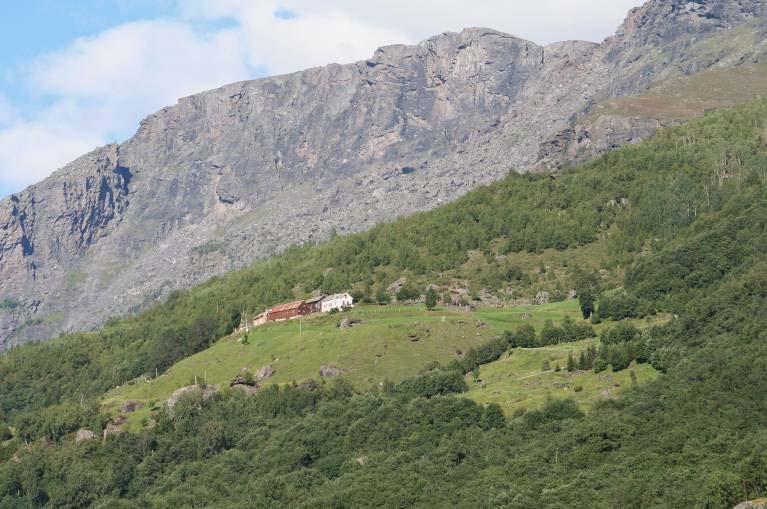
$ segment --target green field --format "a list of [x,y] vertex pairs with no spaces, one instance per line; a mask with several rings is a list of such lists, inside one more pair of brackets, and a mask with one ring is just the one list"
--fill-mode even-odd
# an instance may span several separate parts
[[[495,326],[476,322],[482,318],[473,314],[442,310],[426,311],[423,306],[361,306],[348,313],[315,316],[304,319],[270,324],[250,330],[247,344],[239,343],[236,334],[222,339],[209,348],[176,364],[158,378],[150,381],[137,380],[108,392],[105,402],[108,408],[114,412],[124,401],[132,400],[148,403],[160,403],[169,397],[175,389],[192,384],[195,377],[210,384],[224,386],[244,368],[253,372],[269,364],[276,371],[267,383],[288,383],[320,378],[319,371],[321,365],[329,364],[342,369],[346,378],[359,389],[366,389],[386,380],[397,381],[415,374],[430,361],[446,363],[472,347],[484,343],[500,332]],[[362,320],[360,324],[344,329],[337,328],[338,321],[346,318]]]
[[[629,369],[614,373],[609,369],[597,374],[592,371],[577,371],[569,373],[565,370],[568,354],[572,352],[577,360],[578,353],[598,341],[593,339],[579,342],[532,349],[514,349],[510,354],[499,360],[481,367],[479,379],[475,382],[473,376],[467,375],[467,383],[470,388],[468,396],[479,403],[498,403],[509,416],[519,410],[531,410],[541,408],[548,399],[573,398],[583,410],[588,410],[596,402],[602,399],[613,397],[632,386],[631,371],[635,373],[637,384],[654,379],[658,374],[650,365],[633,363]],[[547,360],[551,369],[543,372],[542,365]],[[558,372],[553,369],[558,365],[563,369]]]
[[[191,385],[195,380],[223,388],[244,369],[253,372],[269,364],[276,372],[265,383],[285,384],[311,379],[320,380],[320,365],[332,365],[343,370],[343,376],[360,390],[374,387],[386,380],[396,382],[416,374],[430,362],[436,361],[444,365],[468,350],[524,323],[530,324],[539,330],[547,319],[557,323],[567,316],[579,321],[580,313],[576,299],[544,305],[525,305],[498,309],[484,308],[471,313],[439,309],[429,312],[422,306],[360,306],[349,312],[333,315],[317,315],[303,319],[270,324],[250,330],[247,345],[240,342],[237,334],[222,339],[209,348],[178,363],[154,380],[137,379],[108,393],[104,404],[110,413],[116,413],[125,401],[137,401],[145,404],[142,409],[130,415],[129,427],[136,426],[180,387]],[[484,390],[471,381],[470,397],[482,402],[498,402],[509,412],[520,406],[531,407],[540,405],[548,395],[556,395],[558,386],[568,375],[549,373],[530,381],[517,379],[538,373],[544,357],[550,357],[552,368],[558,360],[563,368],[568,350],[583,348],[581,343],[542,349],[516,350],[512,357],[482,367],[482,377],[487,386]],[[575,398],[587,406],[603,389],[600,376],[583,374],[584,391]],[[362,321],[351,328],[337,328],[338,322],[348,318]],[[637,372],[641,380],[648,378],[652,368],[643,368]],[[614,376],[618,383],[626,383],[628,371]],[[527,391],[526,395],[514,396],[521,391]]]

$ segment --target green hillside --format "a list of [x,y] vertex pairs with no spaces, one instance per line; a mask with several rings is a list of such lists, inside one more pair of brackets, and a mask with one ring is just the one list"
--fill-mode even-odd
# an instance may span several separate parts
[[[767,101],[742,107],[708,114],[687,125],[663,131],[647,143],[618,150],[560,175],[513,175],[444,207],[323,244],[292,249],[276,258],[174,295],[165,303],[137,317],[109,322],[100,332],[63,336],[50,343],[17,348],[0,361],[0,434],[0,507],[206,507],[731,507],[739,501],[767,495],[767,314],[763,312],[767,294]],[[243,345],[229,337],[241,313],[318,290],[353,289],[362,302],[419,295],[431,283],[446,300],[457,294],[477,308],[470,318],[487,323],[486,331],[462,336],[458,313],[397,306],[360,306],[360,327],[335,330],[335,316],[306,322],[307,329],[297,332],[295,322],[260,329]],[[254,369],[274,361],[277,383],[249,396],[230,390],[206,400],[197,393],[181,399],[170,412],[159,407],[151,415],[152,425],[97,440],[72,440],[79,427],[101,434],[116,403],[129,398],[158,398],[197,375],[225,381],[243,367]],[[515,307],[545,290],[558,302],[573,288],[583,297],[598,298],[593,322],[600,346],[582,320],[556,320],[578,310],[574,300],[531,309]],[[289,383],[305,374],[314,378],[325,359],[348,369],[348,376],[308,389]],[[552,373],[542,365],[567,359],[567,350],[588,351],[588,366]],[[125,382],[164,372],[155,382]],[[616,397],[599,401],[610,384]],[[416,329],[424,332],[416,343],[408,336]],[[455,348],[472,347],[457,358]]]
[[[300,321],[279,322],[252,329],[243,344],[240,334],[225,337],[205,350],[181,361],[156,379],[137,379],[108,392],[104,399],[104,411],[110,415],[118,415],[123,405],[133,400],[143,405],[138,411],[124,414],[131,429],[149,421],[152,409],[158,410],[176,389],[199,382],[225,389],[235,376],[246,370],[252,373],[265,366],[271,366],[275,372],[260,385],[289,384],[310,379],[320,380],[320,365],[330,365],[343,370],[342,378],[361,390],[376,389],[385,382],[398,382],[415,375],[434,362],[445,365],[510,330],[525,324],[541,330],[547,320],[558,324],[566,317],[583,322],[577,300],[573,299],[552,304],[519,306],[503,309],[487,308],[477,312],[461,312],[439,309],[428,311],[421,305],[405,306],[359,306],[352,311],[338,315],[313,316]],[[513,372],[522,369],[524,377],[539,372],[543,358],[550,358],[552,369],[557,361],[564,368],[567,353],[584,343],[580,342],[539,349],[515,349]],[[547,395],[556,395],[545,387],[537,387],[529,401],[514,405],[499,401],[505,410],[540,407]],[[487,394],[496,394],[498,400],[506,397],[518,400],[513,394],[521,388],[512,384],[500,384]],[[593,382],[580,397],[587,409],[604,388]],[[359,321],[354,327],[341,329],[337,325],[344,319]],[[660,316],[634,322],[641,326],[661,321]],[[648,366],[642,366],[643,381],[655,372]],[[490,373],[502,366],[503,362],[487,364]],[[495,401],[482,399],[480,392],[469,396],[481,402]],[[613,324],[603,323],[595,327],[596,332]],[[630,376],[627,372],[619,374],[621,380]]]
[[[597,403],[618,396],[626,390],[656,378],[658,372],[647,364],[632,364],[628,369],[596,373],[592,370],[569,372],[565,369],[568,356],[572,353],[576,358],[579,352],[596,343],[596,339],[539,348],[514,349],[508,356],[480,367],[478,380],[474,380],[472,375],[467,375],[468,397],[482,404],[497,403],[509,416],[530,410],[539,410],[550,400],[568,398],[573,399],[580,410],[589,411]],[[556,371],[557,365],[562,370]],[[549,367],[543,368],[545,362]]]

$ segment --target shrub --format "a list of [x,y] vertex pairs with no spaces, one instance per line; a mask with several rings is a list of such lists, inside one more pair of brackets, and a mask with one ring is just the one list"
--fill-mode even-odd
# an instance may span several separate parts
[[597,357],[594,361],[593,365],[593,369],[595,373],[599,373],[603,371],[607,368],[608,364],[606,360],[602,357]]
[[436,292],[433,287],[429,287],[425,293],[425,305],[428,310],[432,310],[437,306],[438,297]]
[[504,332],[504,337],[508,343],[513,348],[531,348],[537,346],[536,334],[535,330],[530,324],[526,324],[520,326],[515,333],[508,331]]
[[623,292],[615,294],[604,294],[600,297],[598,305],[598,312],[601,319],[609,318],[618,321],[628,318],[635,318],[640,316],[640,300]]
[[381,288],[376,292],[375,299],[376,304],[382,305],[386,305],[390,302],[391,298],[387,292],[383,289]]
[[411,397],[424,397],[429,398],[437,395],[466,392],[468,388],[461,372],[457,371],[435,370],[411,379],[407,379],[401,382],[394,387],[394,393]]
[[502,428],[506,426],[506,418],[500,406],[496,403],[489,403],[484,409],[480,421],[480,426],[485,429]]
[[418,290],[408,285],[404,285],[397,291],[396,297],[398,301],[409,301],[418,299],[421,295]]
[[526,423],[530,428],[535,428],[547,423],[569,419],[574,419],[581,418],[585,415],[580,410],[575,402],[571,399],[555,400],[547,402],[542,409],[528,412],[523,416]]
[[614,327],[606,330],[602,334],[600,341],[606,345],[620,344],[630,342],[638,339],[641,335],[641,331],[629,323],[621,323]]

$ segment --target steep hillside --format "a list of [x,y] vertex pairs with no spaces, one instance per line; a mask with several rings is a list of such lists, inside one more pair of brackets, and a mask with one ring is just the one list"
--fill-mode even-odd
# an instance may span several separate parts
[[[139,401],[145,410],[136,414],[125,414],[135,424],[137,418],[147,417],[152,406],[160,407],[175,390],[191,384],[195,379],[223,389],[244,369],[254,374],[267,365],[275,371],[261,385],[303,382],[309,379],[321,380],[320,367],[324,365],[339,368],[342,378],[361,390],[375,389],[385,382],[397,382],[416,375],[424,368],[436,362],[445,365],[455,359],[459,359],[472,348],[480,347],[522,323],[541,329],[547,319],[559,323],[565,316],[581,321],[577,301],[569,300],[554,304],[486,310],[481,314],[444,309],[428,312],[421,305],[401,306],[359,306],[353,311],[337,316],[314,316],[304,320],[272,324],[254,329],[247,335],[247,342],[243,344],[241,334],[223,338],[205,350],[174,365],[158,378],[131,380],[107,394],[105,398],[105,411],[115,416],[128,401]],[[344,319],[359,320],[359,324],[347,329],[340,329],[336,326]],[[532,315],[528,321],[520,319],[523,312]]]
[[[764,53],[765,5],[757,0],[651,1],[631,13],[616,35],[602,43],[564,42],[543,47],[493,30],[476,28],[437,36],[417,45],[380,48],[368,61],[319,68],[284,76],[233,84],[187,98],[146,118],[133,138],[119,145],[102,147],[66,166],[44,181],[0,202],[0,300],[7,303],[0,311],[0,348],[31,339],[45,339],[62,331],[94,328],[107,316],[135,312],[171,293],[294,244],[329,238],[332,232],[358,231],[387,220],[445,203],[480,185],[497,180],[511,171],[556,166],[570,160],[569,147],[579,140],[576,120],[606,99],[640,93],[654,83],[710,68],[758,61]],[[658,124],[628,119],[617,137],[608,129],[589,131],[589,152],[645,138]]]
[[[46,343],[15,348],[0,361],[0,437],[0,505],[11,507],[99,506],[104,507],[333,507],[691,507],[724,508],[767,495],[767,376],[767,314],[763,313],[767,289],[767,105],[764,100],[736,109],[709,113],[685,125],[660,132],[649,142],[613,151],[582,167],[551,175],[514,175],[438,209],[318,246],[292,249],[273,260],[213,280],[139,316],[110,322],[100,333],[71,335]],[[567,320],[531,332],[514,308],[476,309],[474,316],[505,333],[442,366],[428,365],[416,376],[370,390],[356,388],[342,378],[313,385],[271,385],[249,396],[232,390],[206,399],[200,392],[180,398],[171,409],[147,409],[147,429],[120,433],[100,410],[114,381],[142,369],[153,375],[155,364],[189,357],[155,380],[157,389],[178,374],[204,376],[195,360],[231,359],[234,346],[260,364],[270,341],[300,369],[320,359],[371,359],[370,351],[354,352],[354,337],[375,345],[388,331],[370,317],[368,325],[380,333],[363,336],[364,327],[340,331],[336,344],[314,336],[311,359],[303,358],[294,322],[260,330],[247,345],[224,340],[196,357],[189,356],[222,331],[227,334],[243,308],[257,308],[263,300],[339,284],[363,287],[369,277],[373,292],[402,277],[434,281],[473,262],[473,277],[529,285],[517,270],[498,270],[505,260],[545,254],[548,247],[563,255],[602,243],[599,272],[559,265],[583,295],[599,296],[593,321],[602,329],[597,350],[593,333],[583,321]],[[413,323],[407,309],[390,308],[397,337]],[[567,350],[585,353],[564,366],[567,374],[547,369]],[[569,301],[532,309],[530,321],[539,320],[545,311],[575,305]],[[436,336],[420,346],[432,356],[446,358]],[[608,389],[621,394],[596,404],[586,395]],[[328,333],[334,326],[325,317],[312,333]],[[114,391],[142,391],[153,384],[140,382]],[[350,367],[350,375],[366,383],[366,374]],[[648,326],[639,331],[624,320],[638,320]],[[83,428],[108,436],[96,441]]]

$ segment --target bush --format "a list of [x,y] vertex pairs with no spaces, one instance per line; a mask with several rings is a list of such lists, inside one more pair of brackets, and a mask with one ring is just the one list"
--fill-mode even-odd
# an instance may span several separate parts
[[563,342],[565,335],[562,329],[554,326],[551,320],[546,320],[540,334],[539,346],[544,346],[556,344]]
[[618,321],[628,318],[633,318],[640,317],[640,309],[641,305],[638,299],[624,292],[613,294],[603,294],[600,298],[598,304],[598,312],[601,319],[605,319],[609,318]]
[[539,410],[527,412],[523,417],[528,427],[535,428],[544,424],[569,419],[576,419],[581,418],[585,415],[580,410],[575,402],[571,399],[565,399],[563,400],[554,400],[547,402],[543,408]]
[[530,324],[526,324],[520,326],[515,333],[508,331],[504,332],[504,338],[512,348],[531,348],[537,346],[537,342],[535,329]]
[[433,287],[429,287],[425,293],[425,305],[428,310],[432,310],[437,306],[438,297],[436,292]]
[[390,295],[383,289],[379,289],[376,293],[375,298],[375,303],[381,305],[385,305],[389,303],[391,299]]
[[414,378],[405,380],[394,387],[394,393],[411,397],[424,397],[429,398],[438,395],[466,392],[468,388],[461,372],[457,371],[435,370]]
[[480,426],[485,429],[502,428],[506,427],[506,418],[500,406],[496,403],[489,403],[483,410],[480,422]]
[[408,285],[403,285],[398,291],[396,295],[397,301],[403,302],[408,301],[416,300],[421,297],[420,291]]
[[641,337],[641,331],[634,326],[628,323],[621,323],[614,327],[603,331],[600,340],[602,344],[609,345],[620,344],[635,341]]
[[605,359],[601,357],[597,357],[594,361],[593,365],[593,369],[595,373],[599,373],[603,371],[607,368],[608,364],[606,360]]
[[508,342],[503,338],[498,338],[475,348],[471,348],[458,363],[463,373],[467,373],[473,370],[479,366],[499,359],[508,349]]

